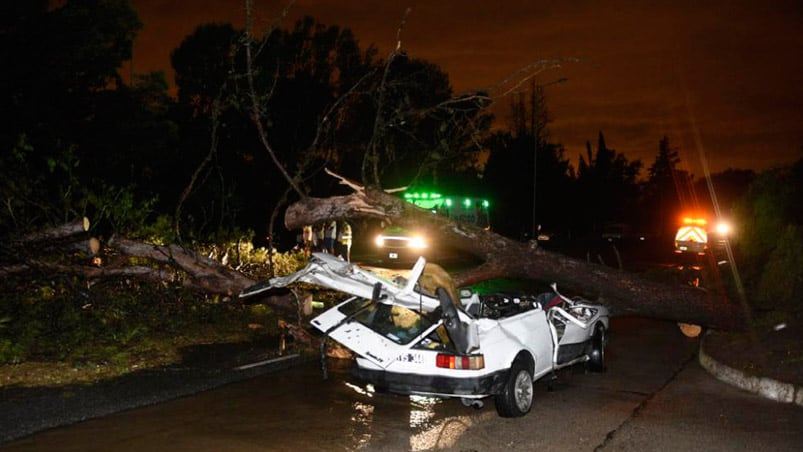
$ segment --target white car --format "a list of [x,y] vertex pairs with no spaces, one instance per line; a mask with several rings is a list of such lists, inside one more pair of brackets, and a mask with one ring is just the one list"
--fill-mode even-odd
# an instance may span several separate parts
[[447,287],[439,286],[432,292],[426,290],[427,266],[424,258],[419,258],[407,279],[388,280],[376,274],[327,254],[314,254],[306,268],[289,276],[279,277],[245,290],[240,296],[247,296],[296,282],[306,282],[346,293],[351,297],[313,319],[312,326],[356,353],[356,377],[374,385],[376,389],[402,394],[460,398],[466,406],[482,407],[482,398],[493,396],[498,413],[505,417],[519,417],[530,411],[533,399],[533,382],[563,367],[585,362],[591,371],[603,371],[609,319],[607,308],[578,299],[570,299],[559,294],[553,284],[554,292],[537,295],[476,294],[464,289],[459,292],[459,300],[453,300]]

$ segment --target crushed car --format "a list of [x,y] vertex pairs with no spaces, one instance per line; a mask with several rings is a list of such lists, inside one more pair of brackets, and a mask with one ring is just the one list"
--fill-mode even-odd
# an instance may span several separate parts
[[531,295],[507,293],[478,294],[466,289],[456,290],[445,270],[419,257],[407,278],[397,277],[391,280],[330,255],[315,253],[305,268],[288,276],[273,278],[243,291],[239,296],[248,296],[300,282],[313,284],[349,295],[347,299],[312,319],[310,323],[324,334],[322,345],[329,337],[354,352],[356,361],[354,372],[358,378],[373,385],[377,389],[399,394],[459,398],[467,406],[482,407],[484,398],[494,397],[497,412],[504,417],[519,417],[529,412],[532,406],[534,381],[553,375],[557,369],[582,363],[591,371],[603,371],[605,367],[605,347],[608,339],[609,313],[605,306],[561,295],[553,283],[553,292]]

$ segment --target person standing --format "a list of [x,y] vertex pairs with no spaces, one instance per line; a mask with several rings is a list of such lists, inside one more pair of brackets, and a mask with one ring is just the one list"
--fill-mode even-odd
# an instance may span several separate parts
[[352,229],[349,223],[344,221],[341,227],[340,238],[340,244],[341,242],[344,258],[347,262],[350,262],[350,250],[353,242],[352,235]]
[[314,233],[316,237],[315,247],[316,251],[323,252],[325,251],[324,232],[326,225],[324,222],[314,227]]
[[315,245],[315,236],[312,225],[304,225],[302,235],[305,257],[309,258],[312,250]]
[[329,253],[333,255],[335,254],[335,242],[337,235],[337,224],[336,220],[332,220],[326,227],[324,233],[324,251]]

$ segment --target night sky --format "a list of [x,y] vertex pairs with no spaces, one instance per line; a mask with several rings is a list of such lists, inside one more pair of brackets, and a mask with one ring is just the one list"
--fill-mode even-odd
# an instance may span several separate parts
[[[582,61],[539,74],[536,82],[544,84],[566,76],[568,82],[545,88],[551,118],[552,141],[563,143],[574,162],[589,140],[596,150],[597,132],[603,131],[608,146],[649,166],[657,154],[659,141],[665,134],[678,149],[685,168],[702,177],[701,152],[713,173],[729,168],[763,169],[803,158],[803,3],[798,0],[760,1],[732,0],[566,0],[562,1],[388,0],[297,0],[283,26],[287,27],[306,14],[325,24],[351,28],[363,47],[375,44],[384,58],[396,43],[396,33],[406,8],[412,8],[402,35],[402,47],[409,55],[437,63],[450,77],[455,92],[493,87],[519,68],[539,60],[551,58],[578,58]],[[169,54],[199,23],[228,22],[240,28],[244,22],[244,0],[132,0],[144,24],[134,48],[134,71],[169,70]],[[254,0],[258,28],[268,28],[287,2],[268,0]],[[508,100],[502,99],[493,112],[503,121]]]

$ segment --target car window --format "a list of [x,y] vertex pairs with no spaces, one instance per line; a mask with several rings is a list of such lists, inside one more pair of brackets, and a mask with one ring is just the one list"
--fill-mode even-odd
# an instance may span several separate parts
[[416,344],[415,348],[428,350],[449,351],[454,351],[456,350],[445,326],[446,325],[441,324],[417,344]]
[[416,338],[424,331],[434,325],[431,317],[402,306],[379,303],[371,303],[370,299],[356,298],[350,302],[342,305],[338,309],[345,315],[355,315],[352,319],[370,328],[375,332],[400,345],[406,345]]

